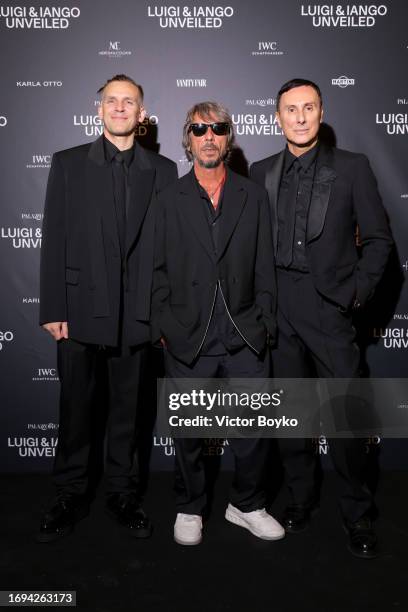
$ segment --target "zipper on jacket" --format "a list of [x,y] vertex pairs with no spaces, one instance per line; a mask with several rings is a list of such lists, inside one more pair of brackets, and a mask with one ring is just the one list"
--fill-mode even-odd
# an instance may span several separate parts
[[227,313],[232,323],[239,334],[246,344],[257,354],[259,354],[259,351],[254,348],[241,332],[235,323],[231,315],[227,306],[226,301],[223,294],[220,282],[220,280],[217,281],[217,282]]
[[195,354],[193,359],[195,359],[199,353],[204,343],[208,330],[212,317],[216,300],[217,291],[218,289],[218,285],[216,285],[215,288],[213,300],[209,318],[207,324],[204,335],[200,344]]

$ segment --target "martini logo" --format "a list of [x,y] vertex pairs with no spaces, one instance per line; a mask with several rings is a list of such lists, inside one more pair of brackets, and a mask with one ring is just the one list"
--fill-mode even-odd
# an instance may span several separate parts
[[377,17],[383,17],[387,14],[388,10],[385,5],[377,5],[373,4],[367,5],[349,5],[343,6],[339,4],[321,4],[317,5],[301,5],[301,17],[312,17],[312,24],[314,27],[353,28],[373,27],[376,23]]
[[338,86],[341,88],[345,88],[351,85],[355,85],[355,79],[349,78],[345,76],[341,76],[336,79],[332,79],[332,85]]
[[235,127],[236,134],[240,136],[255,135],[265,135],[269,136],[274,135],[282,135],[283,133],[279,127],[275,114],[240,114],[232,114],[232,120]]
[[275,41],[259,41],[256,49],[251,52],[252,56],[280,56],[284,55],[284,52],[278,48],[278,43]]
[[408,134],[408,113],[376,113],[376,124],[384,127],[387,134],[392,135],[399,135]]
[[7,124],[7,118],[4,116],[0,116],[0,127],[5,127]]
[[125,56],[131,56],[133,51],[126,50],[122,50],[120,46],[120,41],[110,41],[107,49],[99,51],[97,55],[104,56],[110,58],[121,58]]
[[225,19],[231,18],[234,14],[234,9],[229,6],[225,7],[219,6],[161,6],[148,6],[147,12],[147,16],[158,19],[159,24],[161,28],[186,29],[218,29],[222,27]]
[[32,155],[30,161],[26,165],[26,169],[49,169],[51,166],[51,154],[41,154],[37,153]]
[[9,330],[10,331],[0,331],[0,351],[4,349],[6,345],[6,344],[10,343],[14,340],[14,336],[13,332]]
[[58,6],[0,6],[0,18],[4,20],[5,26],[10,29],[67,29],[70,25],[71,20],[80,17],[80,9],[76,7]]
[[20,248],[29,249],[41,248],[42,232],[41,228],[15,227],[14,228],[8,227],[1,227],[0,237],[3,239],[10,239],[14,249]]

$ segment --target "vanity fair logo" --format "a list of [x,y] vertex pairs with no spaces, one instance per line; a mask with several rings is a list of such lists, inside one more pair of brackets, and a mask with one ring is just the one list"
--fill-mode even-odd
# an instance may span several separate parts
[[194,88],[203,88],[207,87],[207,79],[199,78],[179,78],[181,79],[176,79],[176,81],[177,87]]
[[252,51],[251,54],[253,56],[280,56],[284,55],[284,52],[278,48],[278,42],[274,41],[258,41],[257,49]]
[[[94,137],[99,136],[103,134],[103,123],[99,116],[90,114],[86,115],[73,115],[73,126],[81,128],[85,136]],[[146,135],[149,128],[149,126],[155,126],[159,124],[159,119],[157,115],[151,115],[144,120],[136,129],[135,134],[138,137],[142,137]]]
[[0,116],[0,127],[5,127],[7,124],[7,118],[4,116]]
[[98,55],[107,57],[112,58],[121,58],[125,56],[131,56],[133,51],[126,50],[122,50],[120,46],[120,41],[110,41],[107,49],[99,51]]
[[70,25],[72,19],[77,19],[80,15],[80,9],[76,7],[58,6],[6,6],[0,5],[0,23],[4,22],[6,27],[10,29],[67,29]]
[[387,15],[388,9],[384,4],[380,5],[372,4],[368,5],[356,4],[351,5],[329,4],[317,4],[313,5],[301,5],[301,17],[312,17],[312,23],[314,27],[341,27],[339,28],[373,27],[376,23],[376,19]]
[[41,247],[42,233],[41,228],[17,227],[1,227],[0,232],[0,237],[11,241],[13,248],[35,249]]
[[7,344],[11,343],[14,339],[14,334],[12,331],[8,330],[9,331],[0,331],[0,351],[4,349],[5,348]]
[[218,29],[222,27],[225,19],[231,18],[234,14],[234,9],[229,6],[174,6],[176,5],[166,6],[161,5],[152,6],[148,5],[147,16],[157,19],[161,28],[190,29]]
[[355,85],[355,79],[349,78],[345,76],[341,76],[332,80],[332,85],[337,86],[341,88],[345,88],[351,85]]
[[63,83],[62,81],[40,81],[36,80],[38,81],[17,81],[16,84],[17,87],[62,87]]
[[[372,334],[374,339],[379,339],[384,348],[389,349],[408,349],[408,327],[388,327],[386,328],[374,328]],[[394,319],[395,321],[395,314]]]
[[26,169],[46,169],[51,167],[51,160],[52,156],[49,154],[42,154],[36,153],[31,156],[30,162],[26,164]]
[[238,136],[247,135],[255,136],[260,135],[265,135],[269,136],[274,135],[282,135],[283,133],[280,129],[275,115],[271,113],[267,114],[255,114],[257,113],[249,114],[240,113],[232,115],[232,120],[235,127],[235,131]]
[[376,124],[381,125],[385,128],[387,134],[392,135],[399,135],[408,134],[408,113],[376,113]]
[[408,98],[398,98],[397,100],[397,104],[400,105],[408,105]]

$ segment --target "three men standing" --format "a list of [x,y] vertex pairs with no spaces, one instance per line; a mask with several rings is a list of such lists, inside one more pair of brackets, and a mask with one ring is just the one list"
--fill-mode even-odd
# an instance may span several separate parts
[[88,467],[91,437],[97,417],[96,396],[99,387],[98,366],[102,362],[108,372],[109,402],[106,467],[108,513],[137,537],[148,537],[151,532],[151,524],[141,508],[138,489],[137,438],[137,408],[149,353],[150,333],[149,323],[153,257],[155,199],[158,192],[177,178],[176,165],[168,159],[141,148],[134,137],[137,127],[145,118],[142,87],[125,75],[116,75],[99,90],[101,97],[99,115],[104,125],[103,135],[94,142],[54,154],[48,183],[44,218],[41,263],[41,297],[40,322],[57,342],[58,370],[61,383],[59,440],[54,468],[54,480],[58,495],[43,517],[38,538],[42,542],[54,540],[71,531],[74,523],[88,512]]
[[[352,324],[353,312],[361,309],[372,295],[383,273],[392,244],[390,232],[373,173],[365,156],[326,146],[318,141],[323,112],[321,91],[315,83],[302,79],[294,79],[282,85],[277,98],[277,119],[287,141],[285,150],[252,165],[250,174],[254,181],[267,188],[270,200],[278,285],[278,341],[276,350],[272,351],[274,376],[278,378],[326,377],[351,378],[359,376],[360,353],[355,341],[355,330]],[[330,443],[331,454],[340,482],[340,505],[344,523],[349,535],[349,548],[357,557],[369,558],[375,557],[376,539],[371,523],[372,496],[364,481],[366,456],[363,439],[332,439]],[[295,533],[306,528],[317,501],[315,474],[316,463],[310,440],[284,439],[279,442],[291,499],[282,521],[286,531]],[[355,242],[358,227],[359,245]]]

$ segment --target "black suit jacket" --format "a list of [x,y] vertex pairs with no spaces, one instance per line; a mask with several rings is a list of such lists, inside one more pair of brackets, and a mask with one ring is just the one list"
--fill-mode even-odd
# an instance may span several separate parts
[[[377,183],[367,158],[363,155],[321,145],[318,153],[313,190],[308,214],[307,227],[306,253],[316,289],[324,296],[348,310],[356,298],[362,306],[371,296],[382,275],[393,243],[387,219],[377,187]],[[277,206],[281,176],[283,170],[285,151],[255,163],[251,166],[250,177],[268,190],[271,214],[274,225],[274,244],[276,250],[277,240]],[[356,233],[358,225],[360,249],[356,245]]]
[[191,363],[200,351],[209,323],[214,303],[217,285],[221,288],[229,312],[235,326],[248,345],[260,353],[265,345],[268,332],[272,339],[275,334],[276,291],[270,219],[266,192],[249,180],[228,170],[224,190],[218,244],[218,256],[215,256],[211,233],[192,170],[159,195],[152,304],[153,342],[162,336],[172,354],[185,363]]
[[[40,324],[67,320],[70,338],[85,342],[115,346],[118,341],[122,275],[122,265],[115,213],[111,166],[105,160],[103,136],[94,142],[59,152],[54,155],[48,181],[44,215],[41,257],[40,304]],[[131,345],[149,340],[149,328],[151,285],[152,277],[155,199],[158,192],[177,178],[176,164],[166,158],[146,150],[136,143],[134,159],[129,169],[130,201],[128,213],[125,265],[126,269],[124,298],[130,317],[126,341]]]

